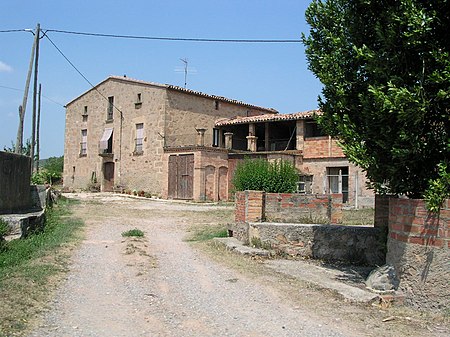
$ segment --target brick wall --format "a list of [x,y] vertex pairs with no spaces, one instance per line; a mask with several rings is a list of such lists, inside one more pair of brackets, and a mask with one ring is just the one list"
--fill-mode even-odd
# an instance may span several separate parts
[[334,224],[342,222],[342,195],[338,194],[328,195],[305,195],[290,193],[266,193],[259,191],[245,191],[236,193],[236,222],[255,222],[263,220],[282,222],[303,222],[332,223]]
[[344,158],[345,156],[342,150],[338,145],[336,141],[327,136],[323,137],[305,138],[304,141],[303,147],[304,158],[329,158],[331,157]]
[[424,200],[410,199],[390,199],[389,212],[389,238],[403,242],[425,246],[432,246],[446,249],[450,248],[450,233],[449,229],[450,221],[450,215],[449,200],[446,201],[446,204],[438,215],[427,212]]
[[450,203],[448,199],[438,215],[432,214],[427,211],[423,200],[411,199],[398,199],[390,198],[389,203],[389,232],[387,246],[387,263],[394,265],[400,279],[400,288],[405,294],[405,302],[420,309],[435,309],[440,310],[450,307],[450,292],[449,288],[450,272]]

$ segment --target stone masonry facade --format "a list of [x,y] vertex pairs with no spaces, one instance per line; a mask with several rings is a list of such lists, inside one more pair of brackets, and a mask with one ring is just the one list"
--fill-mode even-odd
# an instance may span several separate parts
[[[167,161],[164,156],[164,148],[195,146],[198,134],[197,129],[204,129],[204,145],[211,146],[214,123],[218,118],[229,118],[235,116],[246,116],[267,113],[274,113],[274,109],[268,109],[221,97],[208,95],[187,89],[130,79],[125,77],[110,77],[67,104],[64,161],[64,188],[71,190],[86,189],[95,182],[100,185],[101,190],[108,191],[116,188],[146,191],[153,194],[160,195],[164,193],[167,170],[164,166]],[[213,169],[219,171],[223,165],[219,166]]]

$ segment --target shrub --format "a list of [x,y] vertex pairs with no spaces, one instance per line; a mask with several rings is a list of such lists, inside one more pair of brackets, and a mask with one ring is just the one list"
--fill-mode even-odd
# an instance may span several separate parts
[[237,165],[233,181],[236,191],[253,190],[257,190],[276,193],[287,193],[295,191],[299,173],[292,163],[282,160],[271,162],[261,159],[249,160],[247,159]]
[[45,169],[43,169],[38,172],[34,173],[31,177],[31,183],[37,185],[49,184],[51,185],[56,182],[60,181],[62,177],[61,173],[55,172],[51,172]]
[[136,229],[127,230],[129,231],[122,232],[122,236],[125,237],[142,237],[144,236],[144,232],[142,230],[135,228]]

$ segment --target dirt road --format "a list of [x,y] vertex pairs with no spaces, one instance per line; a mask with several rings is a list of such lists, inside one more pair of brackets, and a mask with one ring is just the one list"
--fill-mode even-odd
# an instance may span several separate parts
[[[147,200],[140,200],[102,194],[77,195],[82,201],[76,208],[75,215],[84,219],[86,223],[86,237],[81,246],[74,255],[71,269],[38,327],[30,336],[36,337],[49,336],[289,336],[371,336],[371,331],[341,321],[340,317],[326,317],[280,295],[279,290],[263,282],[213,261],[183,240],[189,227],[194,223],[228,223],[231,213],[225,206],[194,205]],[[145,234],[143,239],[123,238],[120,233],[134,228],[141,229]]]

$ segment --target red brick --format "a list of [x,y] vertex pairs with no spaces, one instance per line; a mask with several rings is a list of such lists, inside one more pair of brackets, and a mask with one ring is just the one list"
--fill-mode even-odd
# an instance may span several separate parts
[[426,238],[425,241],[426,245],[428,246],[443,247],[444,245],[444,240],[443,240],[439,238],[429,237],[431,238]]
[[425,243],[425,239],[422,237],[417,237],[413,236],[408,238],[407,242],[415,244],[424,245]]

